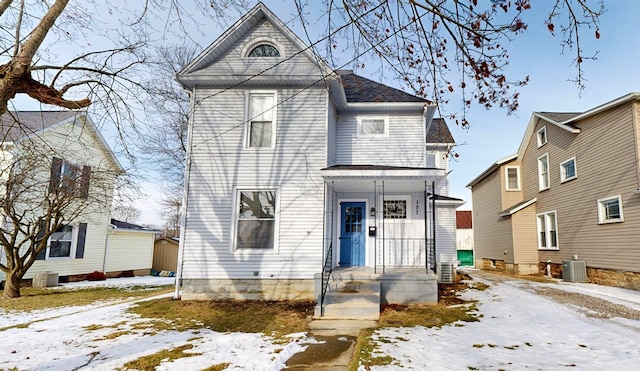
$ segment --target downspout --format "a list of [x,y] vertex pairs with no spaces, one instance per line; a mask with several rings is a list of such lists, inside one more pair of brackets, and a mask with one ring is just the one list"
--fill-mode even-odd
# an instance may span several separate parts
[[191,99],[190,106],[191,109],[189,117],[188,128],[187,151],[185,161],[185,168],[183,188],[182,211],[180,221],[180,235],[176,276],[175,290],[173,298],[174,300],[180,299],[180,288],[182,281],[184,249],[186,227],[187,205],[188,199],[189,179],[191,159],[193,116],[195,105],[196,87],[194,86],[193,91],[186,90],[187,94],[189,94]]
[[640,124],[638,121],[638,115],[637,111],[638,107],[638,103],[634,102],[632,110],[632,115],[634,126],[633,124],[634,132],[635,146],[636,162],[635,160],[636,165],[637,187],[633,194],[640,194]]
[[435,197],[436,199],[435,192],[435,181],[432,181],[432,232],[433,236],[432,240],[433,242],[432,249],[434,261],[433,267],[434,269],[434,273],[438,274],[437,273],[436,247],[436,208]]
[[424,185],[424,208],[423,206],[424,212],[424,229],[425,251],[425,273],[427,274],[429,271],[429,262],[428,255],[429,257],[428,249],[429,251],[428,236],[428,215],[427,213],[428,209],[427,196],[428,184],[426,179]]

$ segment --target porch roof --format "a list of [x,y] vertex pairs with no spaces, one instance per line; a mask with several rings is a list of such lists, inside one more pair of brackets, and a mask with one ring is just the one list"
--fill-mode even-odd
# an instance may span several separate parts
[[438,182],[446,176],[444,169],[415,167],[388,166],[376,165],[338,165],[321,169],[321,174],[326,181],[332,181],[334,190],[342,192],[370,192],[374,191],[374,181],[384,181],[385,188],[389,191],[419,192],[425,190],[425,181],[429,186],[432,181]]

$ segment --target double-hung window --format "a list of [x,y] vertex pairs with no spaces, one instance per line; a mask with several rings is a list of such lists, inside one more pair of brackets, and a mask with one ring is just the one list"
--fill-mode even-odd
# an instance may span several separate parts
[[520,181],[519,166],[509,166],[505,168],[506,184],[506,191],[520,191]]
[[558,250],[557,222],[556,211],[549,211],[551,212],[542,213],[537,215],[538,244],[538,249],[547,249]]
[[53,258],[72,258],[81,259],[84,255],[87,231],[87,223],[77,223],[73,224],[61,225],[51,234],[47,242],[47,248],[39,253],[36,259],[41,260]]
[[623,222],[623,211],[621,199],[621,195],[616,195],[618,196],[609,197],[597,200],[598,206],[598,215],[600,224],[610,223]]
[[549,171],[549,160],[548,153],[538,158],[538,168],[539,188],[539,192],[550,188]]
[[577,178],[576,160],[574,156],[573,158],[570,159],[565,161],[560,164],[560,168],[561,182],[564,182]]
[[91,175],[91,166],[80,166],[59,158],[53,157],[52,162],[49,189],[49,194],[55,194],[61,197],[70,197],[87,198],[88,194]]
[[236,234],[236,249],[250,249],[273,250],[275,245],[276,227],[276,191],[272,190],[239,190],[238,194]]
[[74,239],[74,229],[72,225],[64,225],[55,230],[57,231],[51,234],[49,241],[49,250],[48,257],[51,258],[71,257],[71,253],[73,245]]
[[275,147],[276,117],[276,92],[252,92],[248,94],[247,131],[247,147],[258,148],[271,148]]

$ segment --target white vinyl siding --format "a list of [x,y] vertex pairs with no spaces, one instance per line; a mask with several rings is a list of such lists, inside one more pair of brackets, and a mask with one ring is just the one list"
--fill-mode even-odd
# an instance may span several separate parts
[[538,243],[538,249],[545,249],[558,250],[558,240],[557,219],[557,215],[555,211],[549,211],[551,212],[541,213],[537,215]]
[[337,144],[336,151],[338,164],[345,165],[351,164],[358,165],[373,164],[391,166],[424,167],[426,162],[426,157],[424,141],[424,120],[421,114],[409,115],[389,115],[388,136],[358,136],[358,116],[352,114],[344,113],[337,122],[337,130],[336,134]]
[[[238,78],[238,82],[245,81],[250,78],[252,82],[264,82],[273,85],[276,80],[281,81],[285,78],[294,79],[299,76],[306,78],[312,76],[317,77],[318,81],[322,81],[323,76],[316,65],[314,60],[309,59],[306,53],[300,53],[300,49],[294,44],[273,25],[267,21],[262,21],[258,24],[246,25],[245,33],[230,35],[237,38],[229,41],[237,43],[229,49],[217,56],[213,62],[189,75],[193,77],[201,76],[204,81],[210,82],[214,79],[225,79]],[[260,43],[268,43],[276,46],[281,54],[281,58],[274,57],[250,58],[246,55]],[[273,61],[285,61],[282,63],[277,63]]]
[[549,165],[549,158],[548,154],[544,154],[538,158],[538,177],[539,181],[538,186],[539,192],[550,188]]
[[505,168],[506,184],[506,191],[520,191],[520,168],[517,166],[506,166]]
[[[282,102],[277,111],[276,147],[268,151],[244,151],[242,123],[246,94],[241,90],[220,91],[211,89],[196,90],[196,98],[206,97],[193,115],[191,139],[191,160],[185,234],[183,270],[185,279],[212,278],[312,278],[322,261],[323,181],[319,170],[327,166],[326,125],[327,93],[325,89],[313,88],[302,90],[293,88],[277,90],[277,95]],[[272,249],[257,253],[249,249],[234,250],[234,232],[237,203],[234,194],[235,190],[274,190],[278,191],[277,207],[278,211],[276,246]],[[224,113],[218,112],[218,107],[225,107]]]
[[576,158],[574,157],[561,163],[560,164],[560,176],[561,182],[565,182],[577,178],[577,171]]
[[618,195],[597,200],[598,212],[598,219],[600,224],[622,222],[624,221],[623,215],[622,200],[620,195]]

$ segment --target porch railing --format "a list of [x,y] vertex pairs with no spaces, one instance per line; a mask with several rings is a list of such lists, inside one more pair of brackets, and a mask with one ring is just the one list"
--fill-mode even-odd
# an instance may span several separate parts
[[322,270],[321,285],[320,310],[320,315],[323,316],[324,314],[324,301],[328,287],[330,278],[332,271],[332,258],[333,254],[332,249],[332,242],[331,242],[327,251],[327,255],[326,255]]
[[377,240],[376,263],[377,266],[394,268],[405,267],[432,267],[435,260],[433,256],[431,246],[433,241],[422,238],[385,238]]

